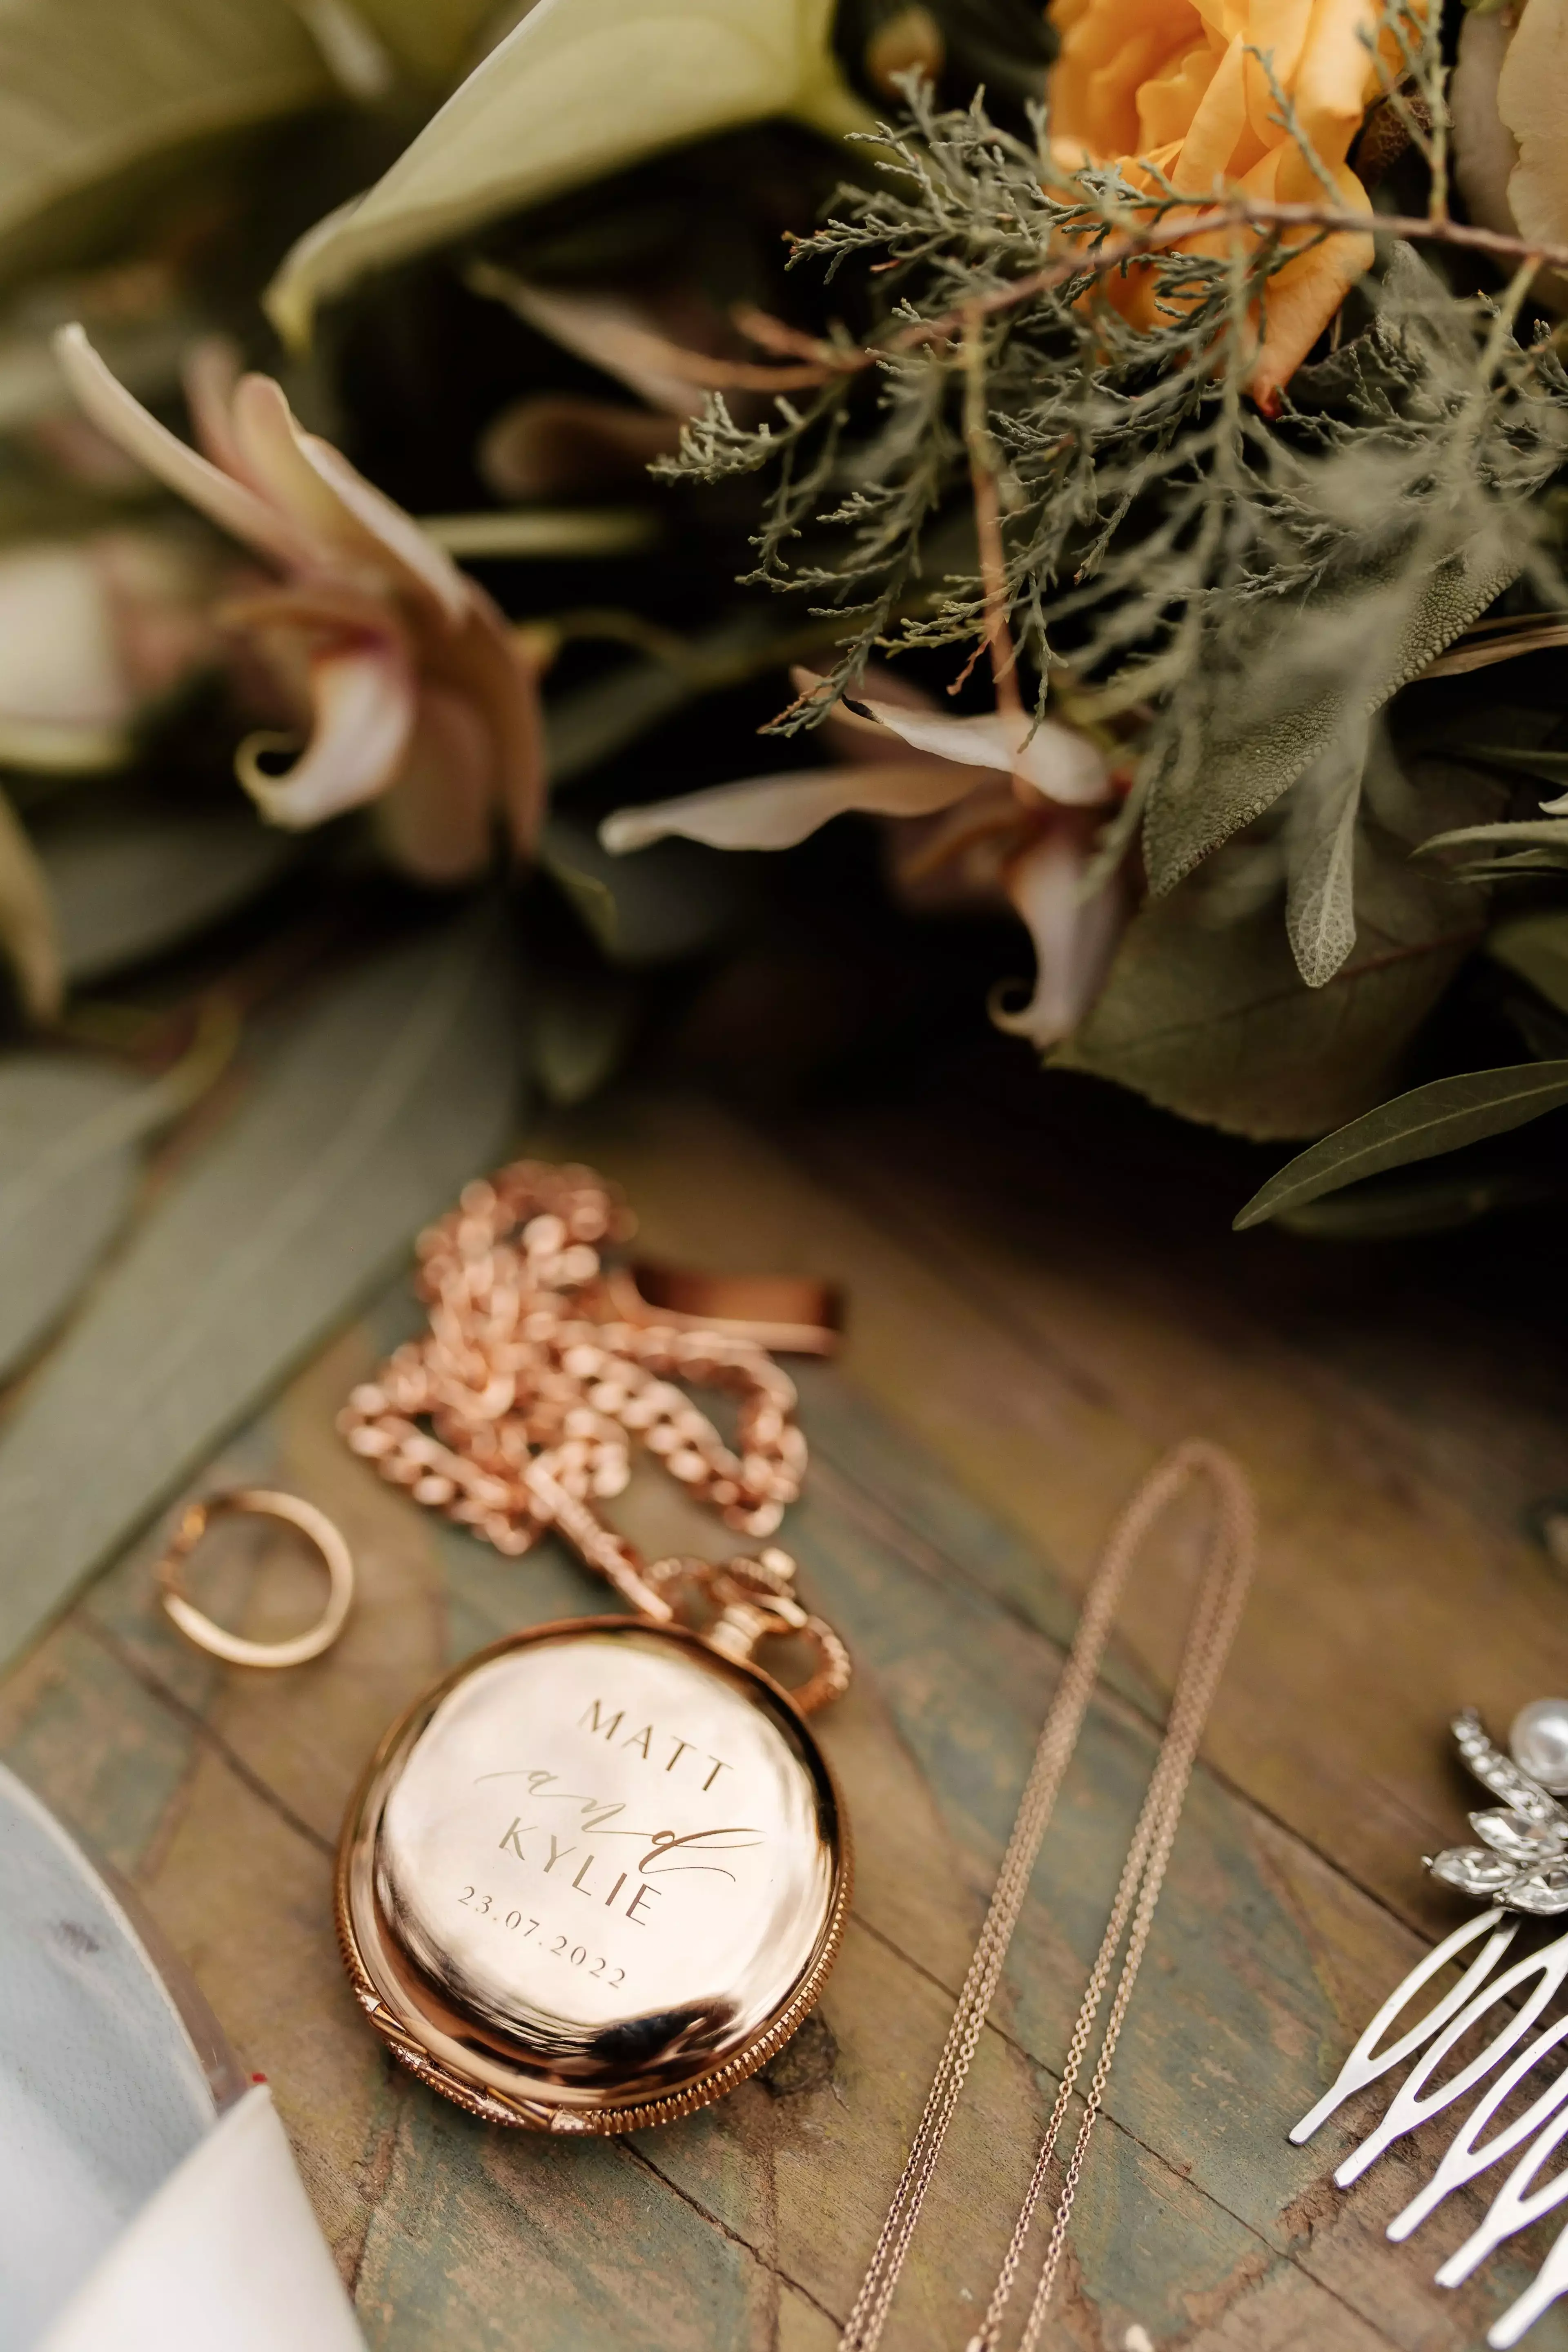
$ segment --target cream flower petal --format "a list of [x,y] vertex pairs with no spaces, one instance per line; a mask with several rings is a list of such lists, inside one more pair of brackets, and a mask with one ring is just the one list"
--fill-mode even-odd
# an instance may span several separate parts
[[416,719],[416,693],[410,669],[391,642],[318,656],[309,665],[315,725],[309,743],[289,773],[274,778],[259,766],[258,752],[275,745],[277,738],[249,738],[237,754],[236,771],[268,821],[289,829],[303,829],[373,799],[392,782],[406,754]]
[[599,839],[611,853],[623,854],[672,835],[729,850],[774,850],[794,846],[835,816],[852,811],[906,816],[926,815],[964,797],[973,788],[969,775],[949,764],[913,763],[900,769],[877,764],[775,774],[646,806],[622,809],[603,821]]
[[290,569],[310,562],[314,551],[289,517],[275,510],[243,482],[237,481],[166,429],[120,383],[89,343],[81,326],[74,324],[59,330],[53,340],[56,356],[71,391],[90,420],[122,449],[231,534]]
[[1050,721],[1042,722],[1030,735],[1028,719],[1014,720],[998,712],[963,716],[921,711],[856,694],[849,707],[866,711],[912,747],[947,761],[1005,774],[1016,772],[1048,799],[1063,805],[1094,806],[1110,798],[1108,766],[1103,755],[1087,737]]
[[[910,747],[879,722],[851,708],[841,698],[833,704],[822,724],[823,742],[849,761],[882,761],[908,765]],[[926,692],[892,668],[878,665],[874,675],[879,698],[920,712],[934,713],[939,707]],[[801,665],[793,667],[790,677],[799,697],[808,696],[826,686],[826,678]]]
[[1024,1036],[1041,1052],[1070,1035],[1099,993],[1127,918],[1121,885],[1114,880],[1091,898],[1079,895],[1089,845],[1086,831],[1064,824],[1016,856],[1004,874],[1007,894],[1030,931],[1037,956],[1037,978],[1029,1002],[1012,1012],[993,1003],[992,1017],[998,1028]]

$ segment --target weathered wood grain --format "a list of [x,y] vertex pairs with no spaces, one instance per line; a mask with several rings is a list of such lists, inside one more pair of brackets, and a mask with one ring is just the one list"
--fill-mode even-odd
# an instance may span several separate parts
[[[701,1103],[657,1099],[616,1118],[612,1137],[580,1120],[572,1132],[586,1153],[612,1145],[654,1252],[735,1264],[747,1246],[784,1269],[816,1267],[851,1286],[853,1380],[957,1482],[1031,1540],[1069,1593],[1079,1588],[1116,1505],[1159,1449],[1196,1430],[1232,1446],[1256,1478],[1268,1538],[1258,1586],[1216,1709],[1207,1753],[1235,1783],[1413,1922],[1448,1916],[1419,1871],[1419,1854],[1449,1841],[1461,1780],[1433,1769],[1448,1715],[1468,1703],[1504,1724],[1525,1695],[1568,1685],[1568,1621],[1560,1578],[1521,1525],[1530,1496],[1568,1486],[1568,1416],[1549,1417],[1539,1392],[1561,1373],[1461,1318],[1424,1315],[1398,1350],[1399,1311],[1350,1296],[1331,1337],[1292,1329],[1273,1286],[1256,1297],[1238,1240],[1185,1270],[1047,1160],[986,1190],[966,1158],[964,1122],[937,1137],[844,1118],[816,1123],[802,1141],[820,1174]],[[1127,1610],[1128,1664],[1156,1688],[1168,1688],[1185,1603],[1183,1579],[1143,1578]],[[1059,1629],[1021,1585],[1015,1598],[1049,1631]],[[1371,1369],[1356,1372],[1352,1343],[1363,1329]]]
[[[1229,1302],[1205,1325],[1132,1270],[966,1218],[927,1248],[914,1238],[917,1175],[885,1218],[710,1109],[666,1104],[574,1129],[634,1192],[654,1246],[716,1265],[805,1266],[849,1279],[858,1319],[847,1368],[802,1377],[816,1473],[790,1528],[810,1593],[850,1639],[858,1679],[819,1727],[849,1792],[859,1856],[854,1922],[820,2017],[765,2075],[715,2109],[626,2144],[557,2145],[475,2124],[397,2072],[359,2022],[334,1957],[328,1901],[331,1843],[350,1783],[385,1719],[443,1664],[509,1626],[604,1605],[579,1570],[553,1549],[509,1564],[381,1486],[332,1435],[336,1403],[409,1315],[400,1297],[331,1347],[213,1466],[213,1481],[264,1475],[311,1496],[344,1525],[361,1564],[361,1603],[339,1648],[298,1673],[266,1679],[214,1665],[182,1644],[153,1607],[152,1537],[110,1571],[0,1687],[0,1753],[139,1885],[250,2064],[271,2078],[316,2204],[377,2352],[647,2347],[649,2352],[828,2352],[862,2270],[941,2041],[1072,1620],[1072,1591],[1121,1493],[1163,1437],[1195,1426],[1232,1439],[1264,1486],[1267,1570],[1209,1768],[1199,1770],[1075,2222],[1068,2277],[1045,2338],[1053,2352],[1148,2343],[1204,2352],[1462,2352],[1525,2279],[1519,2258],[1446,2297],[1429,2276],[1480,2209],[1473,2191],[1402,2250],[1380,2235],[1415,2179],[1397,2152],[1346,2198],[1322,2184],[1351,2135],[1336,2125],[1303,2151],[1283,2137],[1419,1946],[1415,1855],[1458,1818],[1440,1761],[1441,1706],[1410,1675],[1410,1656],[1471,1671],[1503,1710],[1564,1646],[1519,1543],[1452,1480],[1379,1476],[1363,1402]],[[1139,1608],[1055,1823],[890,2328],[892,2352],[962,2346],[987,2294],[1156,1740],[1158,1699],[1188,1587],[1190,1528],[1150,1558]],[[212,1590],[251,1633],[273,1633],[310,1606],[310,1570],[260,1527],[212,1569]],[[1497,1643],[1478,1641],[1465,1612],[1504,1575],[1519,1580]],[[650,1541],[678,1506],[644,1482],[626,1506]],[[1563,2352],[1568,2326],[1554,2316],[1533,2342]],[[1319,1570],[1333,1530],[1356,1549]]]

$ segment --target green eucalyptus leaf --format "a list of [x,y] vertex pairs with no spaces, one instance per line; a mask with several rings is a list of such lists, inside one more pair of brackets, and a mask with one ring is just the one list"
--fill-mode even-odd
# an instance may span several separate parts
[[628,986],[597,972],[535,979],[531,989],[531,1036],[532,1070],[546,1097],[558,1106],[570,1107],[589,1099],[604,1087],[623,1060],[633,1027],[636,1003]]
[[1383,1104],[1299,1155],[1258,1192],[1234,1220],[1237,1231],[1387,1169],[1434,1157],[1526,1123],[1568,1102],[1568,1059],[1484,1070],[1437,1080]]
[[776,665],[782,673],[795,655],[789,643],[770,631],[756,613],[748,614],[690,640],[684,663],[647,656],[626,661],[590,684],[574,688],[547,703],[545,719],[549,772],[555,787],[578,779],[667,720],[702,694]]
[[1404,1182],[1375,1179],[1278,1214],[1276,1221],[1284,1230],[1310,1238],[1338,1241],[1404,1239],[1458,1230],[1502,1210],[1534,1205],[1561,1196],[1564,1187],[1542,1176],[1521,1172],[1496,1171],[1470,1176],[1442,1174]]
[[221,1001],[207,1006],[189,1051],[161,1077],[151,1082],[112,1065],[59,1054],[25,1053],[0,1060],[0,1378],[9,1378],[63,1314],[121,1227],[136,1193],[143,1139],[184,1111],[208,1087],[227,1064],[237,1038],[239,1022]]
[[1487,952],[1496,961],[1528,982],[1558,1010],[1568,1013],[1568,908],[1559,908],[1510,918],[1494,928],[1487,941]]
[[751,896],[742,862],[687,842],[658,843],[634,858],[611,857],[587,826],[560,815],[546,822],[539,850],[540,862],[561,886],[605,956],[613,962],[634,967],[670,962],[703,952],[734,931]]
[[336,93],[333,79],[300,9],[286,0],[9,0],[0,15],[0,274],[7,275],[122,234],[130,204],[197,145],[328,100]]
[[9,1377],[65,1311],[129,1213],[140,1173],[139,1139],[146,1125],[142,1101],[151,1089],[132,1074],[71,1055],[17,1055],[0,1063],[0,1378]]
[[[518,1098],[519,1022],[509,963],[493,921],[472,917],[342,975],[276,1043],[247,1100],[160,1192],[146,1218],[0,1433],[0,1658],[11,1654],[33,1635],[303,1357],[384,1279],[416,1231],[507,1143]],[[90,1475],[83,1475],[84,1432],[90,1433]]]
[[1464,758],[1540,780],[1560,792],[1568,788],[1568,751],[1527,747],[1467,744],[1460,748]]
[[238,805],[199,815],[111,805],[87,814],[41,818],[36,830],[36,846],[54,907],[66,976],[72,984],[84,985],[170,950],[225,919],[278,878],[296,853],[290,839]]

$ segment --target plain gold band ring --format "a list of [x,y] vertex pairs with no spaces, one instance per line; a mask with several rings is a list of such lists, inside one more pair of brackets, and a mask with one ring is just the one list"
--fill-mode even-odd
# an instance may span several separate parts
[[[197,1647],[231,1664],[267,1669],[280,1669],[300,1664],[323,1654],[341,1634],[353,1598],[354,1574],[352,1553],[339,1528],[323,1512],[300,1497],[279,1491],[246,1488],[223,1493],[188,1504],[156,1570],[164,1610],[180,1632]],[[189,1600],[183,1588],[184,1566],[216,1518],[242,1515],[270,1517],[290,1524],[319,1550],[330,1579],[324,1612],[314,1625],[289,1640],[269,1643],[248,1641],[218,1626]]]

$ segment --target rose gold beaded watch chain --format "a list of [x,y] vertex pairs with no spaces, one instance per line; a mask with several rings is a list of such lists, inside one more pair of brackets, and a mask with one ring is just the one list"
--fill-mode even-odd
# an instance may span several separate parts
[[[510,1557],[524,1553],[552,1526],[647,1620],[668,1623],[677,1614],[671,1597],[683,1584],[701,1590],[746,1655],[764,1633],[804,1635],[816,1649],[817,1669],[794,1699],[807,1713],[847,1688],[849,1660],[837,1634],[793,1598],[794,1561],[779,1547],[719,1565],[684,1558],[651,1564],[593,1507],[625,1490],[635,1441],[740,1534],[768,1538],[800,1491],[807,1449],[795,1421],[795,1386],[760,1344],[734,1332],[727,1336],[688,1318],[628,1321],[627,1307],[649,1313],[637,1291],[602,1268],[599,1245],[627,1238],[633,1223],[616,1191],[587,1168],[521,1161],[466,1188],[458,1209],[421,1236],[419,1290],[431,1309],[428,1331],[395,1352],[375,1381],[355,1389],[338,1423],[350,1446],[421,1503],[442,1510]],[[731,1449],[676,1381],[728,1391],[737,1397],[737,1450]]]

